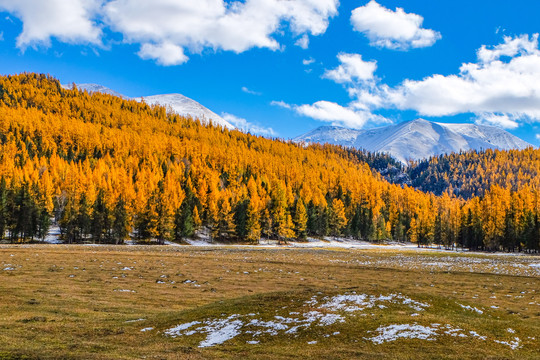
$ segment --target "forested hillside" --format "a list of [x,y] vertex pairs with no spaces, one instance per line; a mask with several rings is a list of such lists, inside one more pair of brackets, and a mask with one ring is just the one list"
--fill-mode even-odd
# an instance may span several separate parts
[[467,199],[477,196],[482,196],[493,184],[516,191],[527,185],[536,188],[540,187],[540,149],[529,148],[524,150],[496,150],[488,149],[481,152],[473,151],[441,156],[414,163],[406,170],[410,178],[412,186],[421,190],[441,194],[447,191]]
[[308,236],[347,236],[368,240],[408,240],[422,244],[438,243],[448,246],[458,244],[477,249],[538,249],[540,237],[538,216],[539,200],[537,188],[524,186],[515,193],[508,188],[494,187],[482,197],[465,201],[447,193],[438,196],[387,182],[364,162],[375,160],[335,146],[312,145],[306,148],[292,143],[267,139],[198,122],[168,112],[165,108],[127,100],[105,94],[63,89],[56,79],[43,75],[23,74],[0,78],[0,233],[13,242],[44,238],[53,218],[60,227],[64,242],[120,243],[132,236],[141,241],[180,241],[205,228],[215,240],[257,242],[260,237],[303,240]]

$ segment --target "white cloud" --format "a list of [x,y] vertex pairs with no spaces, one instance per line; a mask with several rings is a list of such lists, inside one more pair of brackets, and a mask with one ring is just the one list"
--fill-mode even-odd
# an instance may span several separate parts
[[254,91],[244,86],[240,89],[244,92],[248,94],[260,96],[261,94],[260,92]]
[[413,13],[407,13],[401,8],[397,8],[393,11],[378,4],[376,1],[372,0],[367,4],[352,11],[351,22],[355,31],[364,33],[368,38],[373,46],[389,48],[389,49],[406,50],[413,48],[418,48],[431,46],[441,37],[440,33],[430,29],[422,29],[423,17]]
[[[143,0],[113,0],[104,6],[106,21],[112,29],[123,34],[127,43],[169,43],[193,52],[200,52],[204,49],[223,50],[240,53],[256,47],[277,50],[280,45],[273,35],[283,30],[286,24],[295,36],[319,35],[325,32],[330,18],[337,14],[338,0],[254,0],[236,1],[227,3],[222,0],[155,0],[151,2]],[[162,63],[167,63],[168,59],[161,59]]]
[[358,112],[340,105],[336,103],[327,101],[318,101],[311,105],[301,105],[295,107],[295,111],[299,114],[318,120],[335,123],[341,123],[348,127],[357,128],[363,127],[368,120],[364,112]]
[[6,11],[19,18],[23,23],[23,31],[17,38],[17,47],[24,50],[29,46],[43,45],[48,47],[52,37],[67,43],[80,43],[100,45],[102,32],[94,19],[101,6],[102,0],[71,0],[67,1],[61,0],[0,0],[0,11]]
[[23,30],[17,39],[17,46],[23,50],[27,47],[39,45],[49,46],[52,38],[68,43],[102,45],[103,29],[120,33],[125,43],[140,44],[139,55],[145,59],[152,59],[163,65],[177,65],[188,60],[187,53],[199,53],[206,49],[231,51],[239,53],[255,48],[281,49],[281,45],[273,36],[291,33],[292,38],[298,38],[297,45],[307,48],[310,36],[322,35],[326,30],[330,19],[337,15],[338,0],[239,0],[233,1],[215,0],[13,0],[0,0],[0,11],[5,11],[19,18],[23,24]]
[[362,128],[367,122],[376,123],[388,123],[389,120],[381,116],[373,114],[369,111],[355,108],[352,104],[348,107],[345,107],[333,102],[325,101],[318,101],[312,104],[296,105],[288,104],[282,101],[274,101],[270,104],[294,111],[299,115],[306,116],[321,121],[329,122],[335,125],[339,125],[351,128]]
[[303,49],[307,49],[309,46],[309,36],[306,34],[305,34],[295,42],[295,44]]
[[3,32],[0,32],[0,41],[3,41],[4,39]]
[[285,109],[289,109],[289,110],[293,109],[293,106],[289,104],[284,102],[285,101],[271,101],[270,105],[280,107]]
[[540,134],[536,134],[536,139],[540,140]]
[[307,59],[305,59],[302,61],[303,65],[308,66],[314,63],[315,61],[315,59],[311,58]]
[[367,62],[363,60],[361,55],[357,54],[351,54],[341,53],[337,56],[341,64],[336,69],[328,70],[324,73],[323,77],[330,79],[338,83],[348,83],[356,81],[365,81],[373,79],[373,75],[377,67],[376,61],[371,61]]
[[502,57],[513,57],[519,54],[523,55],[538,54],[538,34],[534,34],[530,40],[527,34],[522,35],[514,38],[507,36],[504,37],[504,43],[495,46],[491,49],[489,49],[484,45],[476,52],[479,60],[484,63],[487,63],[498,60]]
[[[505,37],[503,43],[492,47],[483,46],[478,52],[478,61],[474,63],[463,63],[458,74],[446,75],[435,74],[420,80],[405,80],[394,88],[382,83],[371,71],[355,72],[344,66],[345,62],[336,69],[327,72],[325,76],[344,84],[348,93],[352,100],[346,107],[327,101],[319,101],[311,105],[289,105],[281,102],[275,104],[322,121],[336,121],[352,127],[360,127],[368,121],[372,123],[388,122],[389,120],[375,113],[382,109],[414,110],[421,116],[440,117],[461,114],[470,114],[477,123],[493,125],[509,129],[515,129],[523,123],[540,122],[540,55],[538,35],[529,36]],[[363,77],[357,74],[364,74],[365,81],[351,81]]]
[[222,113],[221,115],[225,120],[233,125],[237,128],[245,132],[248,132],[265,136],[273,136],[277,135],[273,129],[269,127],[265,127],[255,124],[249,122],[245,119],[236,116],[228,113]]
[[155,44],[146,43],[142,45],[138,54],[142,59],[154,59],[159,64],[164,66],[179,65],[188,61],[188,57],[184,53],[183,48],[174,44],[169,43]]
[[[395,89],[388,90],[387,101],[400,109],[411,109],[428,116],[443,116],[463,113],[511,115],[506,122],[499,119],[499,123],[508,126],[520,119],[540,121],[540,53],[538,49],[538,36],[534,35],[531,39],[522,36],[514,39],[508,37],[504,37],[504,43],[489,50],[483,47],[479,50],[479,63],[466,63],[461,66],[459,74],[446,76],[440,75],[433,75],[419,81],[407,80]],[[506,63],[499,58],[503,55],[511,58]]]
[[513,115],[505,114],[483,113],[478,116],[476,122],[480,124],[492,125],[507,129],[515,129],[519,127],[519,124],[517,120]]

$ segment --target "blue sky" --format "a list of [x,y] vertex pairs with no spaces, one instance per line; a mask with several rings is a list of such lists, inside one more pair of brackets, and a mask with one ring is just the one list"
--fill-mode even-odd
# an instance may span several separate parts
[[228,119],[244,119],[261,133],[284,138],[294,137],[321,125],[331,124],[362,128],[386,125],[420,117],[439,122],[472,122],[501,126],[536,146],[540,145],[540,52],[538,45],[540,2],[534,0],[509,2],[505,0],[473,1],[378,0],[374,1],[300,0],[252,0],[234,1],[212,0],[70,0],[0,0],[0,62],[3,75],[27,71],[49,73],[65,83],[98,83],[131,97],[178,92],[194,99]]

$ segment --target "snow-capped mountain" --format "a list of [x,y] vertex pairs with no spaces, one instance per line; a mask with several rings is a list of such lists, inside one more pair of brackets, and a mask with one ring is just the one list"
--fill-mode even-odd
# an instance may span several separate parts
[[166,94],[162,95],[156,95],[144,97],[132,98],[139,102],[143,100],[148,104],[157,104],[171,108],[175,112],[183,116],[190,116],[195,119],[196,118],[204,122],[210,120],[215,124],[231,129],[235,128],[234,126],[221,117],[199,103],[181,94]]
[[[180,115],[188,117],[197,118],[203,122],[213,121],[211,123],[230,129],[234,129],[235,127],[223,118],[194,100],[180,94],[167,94],[130,98],[99,84],[76,84],[77,88],[81,90],[85,90],[89,92],[99,92],[114,95],[126,99],[130,99],[138,101],[144,101],[148,104],[158,104],[166,107],[170,107],[172,110]],[[65,88],[70,89],[72,85],[61,85]]]
[[[81,90],[85,90],[90,93],[95,92],[99,92],[104,93],[123,98],[127,99],[129,98],[113,90],[101,85],[97,84],[92,84],[88,83],[90,84],[75,84],[78,89]],[[71,89],[73,85],[69,84],[71,85],[63,85],[61,86],[67,89]]]
[[408,160],[418,160],[438,155],[470,150],[493,149],[523,149],[532,145],[500,128],[490,126],[470,124],[452,124],[432,122],[422,119],[418,119],[393,125],[366,130],[357,130],[334,126],[322,126],[312,131],[292,139],[297,142],[312,143],[327,143],[362,149],[372,152],[381,152],[388,153],[406,165]]

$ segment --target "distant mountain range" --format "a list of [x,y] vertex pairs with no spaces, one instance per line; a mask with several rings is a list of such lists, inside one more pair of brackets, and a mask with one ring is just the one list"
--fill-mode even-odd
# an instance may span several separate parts
[[410,160],[419,160],[433,156],[455,152],[486,149],[524,149],[532,145],[498,127],[470,124],[457,124],[432,122],[422,119],[418,119],[393,125],[366,130],[358,130],[335,126],[323,126],[293,139],[294,142],[313,143],[326,143],[366,150],[372,152],[387,153],[406,164]]
[[[109,94],[126,99],[130,99],[138,101],[144,101],[148,104],[158,104],[166,107],[170,107],[172,110],[180,115],[188,117],[197,118],[203,122],[213,121],[211,122],[229,129],[234,129],[235,127],[217,114],[205,107],[196,101],[181,94],[165,94],[131,98],[117,92],[99,84],[76,84],[77,88],[81,90],[85,90],[89,92],[97,92]],[[71,88],[71,85],[62,85],[66,88]]]

